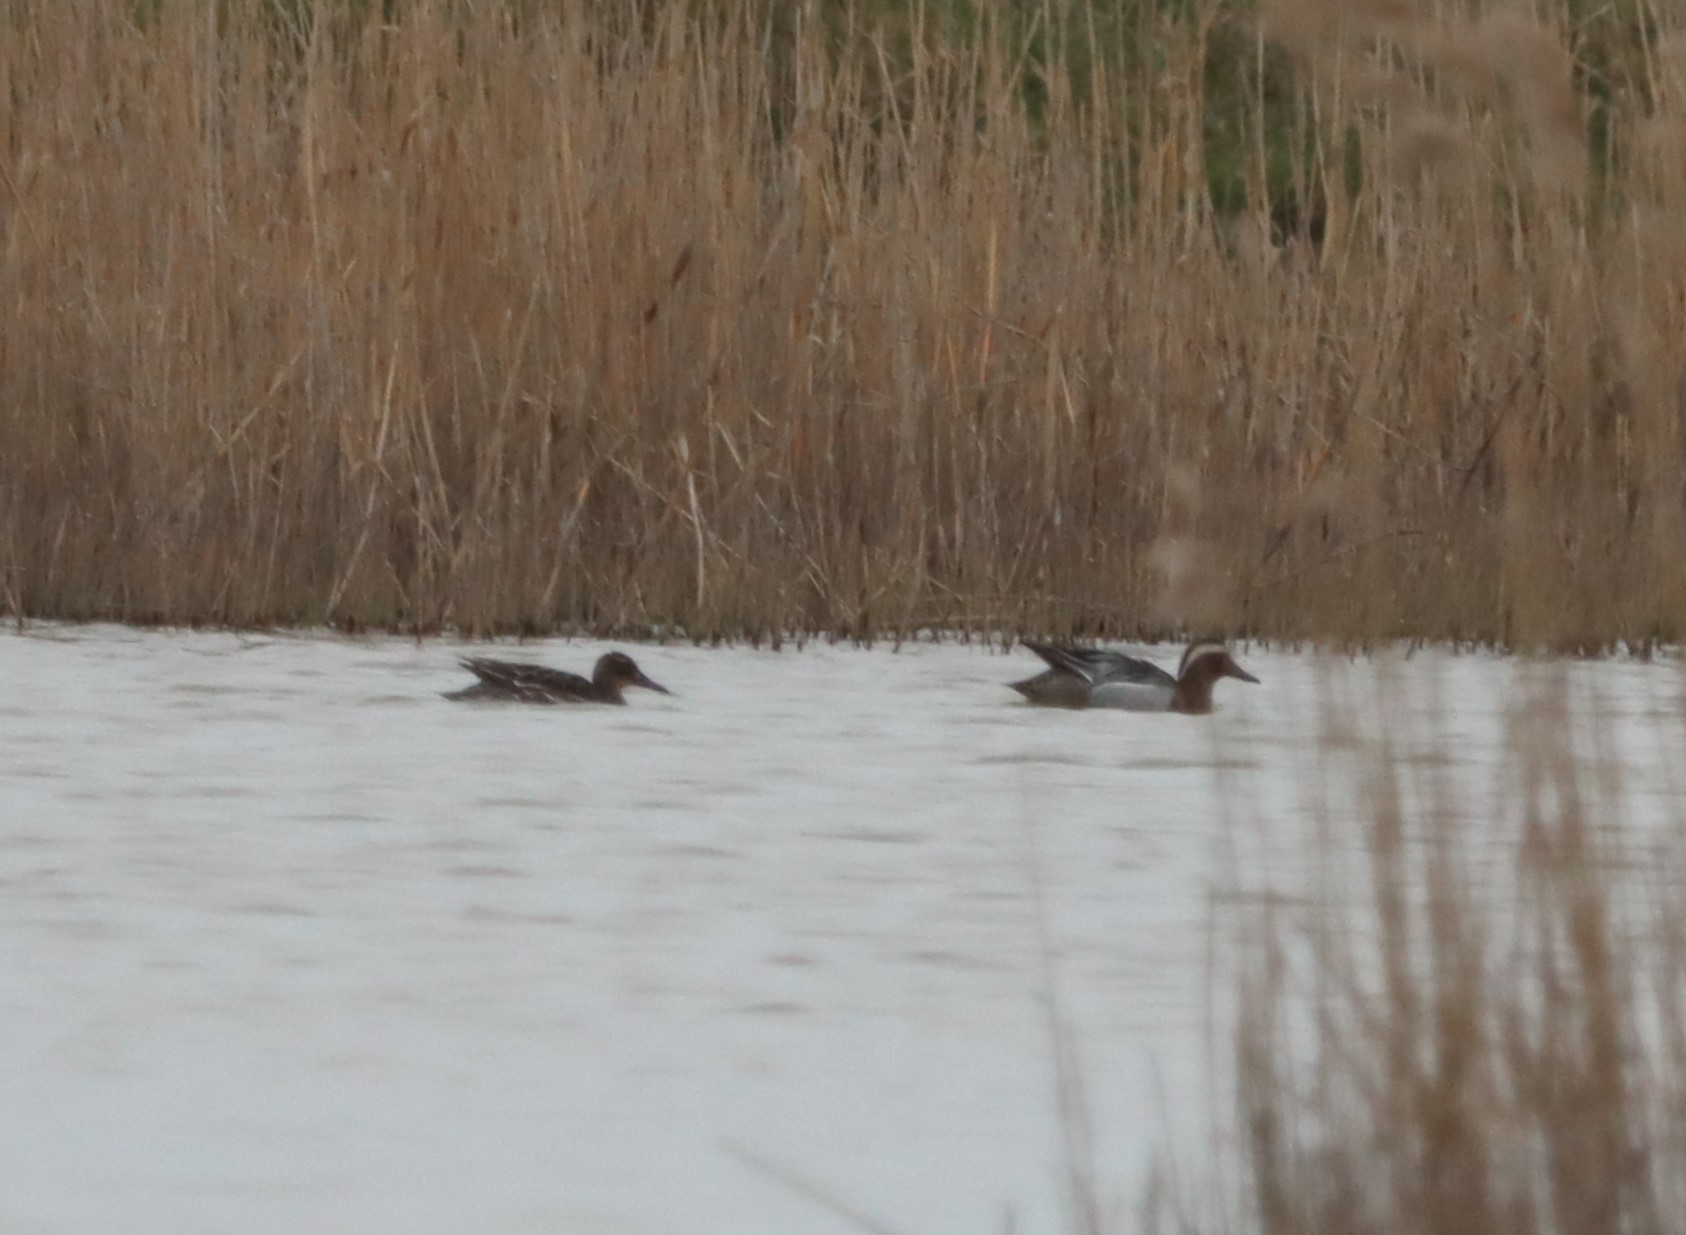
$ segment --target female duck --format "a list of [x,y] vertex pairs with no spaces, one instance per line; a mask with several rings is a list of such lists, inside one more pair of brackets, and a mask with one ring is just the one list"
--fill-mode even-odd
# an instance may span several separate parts
[[1113,651],[1025,641],[1024,645],[1041,656],[1050,669],[1032,678],[1009,684],[1034,705],[1072,708],[1105,707],[1134,711],[1204,714],[1211,713],[1213,688],[1218,678],[1229,677],[1256,684],[1259,680],[1239,667],[1220,643],[1196,642],[1185,651],[1175,677],[1150,662]]
[[637,686],[665,694],[672,693],[647,677],[628,655],[612,651],[599,659],[589,680],[579,675],[542,666],[476,657],[461,659],[460,664],[480,679],[472,685],[445,695],[452,700],[497,700],[547,704],[564,703],[596,703],[620,705],[625,703],[622,692],[626,686]]

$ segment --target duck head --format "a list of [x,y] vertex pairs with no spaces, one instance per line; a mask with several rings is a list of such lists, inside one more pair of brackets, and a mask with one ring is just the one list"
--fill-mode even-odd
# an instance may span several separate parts
[[1183,657],[1179,668],[1172,710],[1195,714],[1209,713],[1212,708],[1212,691],[1216,681],[1223,677],[1230,677],[1258,685],[1258,679],[1240,667],[1223,645],[1213,642],[1197,642],[1189,647]]
[[597,662],[593,672],[593,682],[599,687],[612,689],[617,693],[626,686],[637,686],[664,694],[672,694],[669,690],[646,676],[628,655],[618,652],[604,654]]

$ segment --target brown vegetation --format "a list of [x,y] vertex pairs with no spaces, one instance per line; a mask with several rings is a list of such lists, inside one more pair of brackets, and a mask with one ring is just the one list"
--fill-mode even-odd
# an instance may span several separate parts
[[16,616],[490,630],[682,630],[696,637],[947,629],[1140,634],[1196,629],[1346,641],[1403,636],[1586,648],[1680,636],[1686,620],[1686,33],[1645,2],[1425,17],[1431,6],[1342,3],[1164,6],[1001,6],[1007,17],[888,30],[876,8],[706,5],[475,4],[307,5],[10,0],[0,9],[0,601]]
[[[1315,876],[1288,895],[1237,912],[1244,972],[1235,1040],[1245,1199],[1237,1215],[1184,1227],[1322,1233],[1677,1231],[1686,1187],[1686,915],[1682,909],[1685,784],[1636,784],[1603,729],[1596,698],[1545,672],[1534,690],[1508,710],[1505,758],[1484,790],[1459,762],[1456,744],[1432,705],[1426,728],[1399,724],[1407,692],[1397,685],[1377,703],[1336,700],[1323,713],[1328,730],[1300,778],[1317,831]],[[1660,711],[1630,732],[1655,735],[1663,776],[1678,779],[1686,713]]]

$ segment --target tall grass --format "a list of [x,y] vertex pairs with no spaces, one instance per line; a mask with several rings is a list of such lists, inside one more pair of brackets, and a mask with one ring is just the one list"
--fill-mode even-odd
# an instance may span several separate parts
[[1570,692],[1559,677],[1515,701],[1495,782],[1472,796],[1448,733],[1400,725],[1400,710],[1336,704],[1325,716],[1346,741],[1325,740],[1304,782],[1324,859],[1302,893],[1244,913],[1244,966],[1235,1047],[1243,1157],[1243,1207],[1218,1228],[1269,1233],[1678,1231],[1686,1189],[1686,930],[1681,747],[1686,713],[1655,715],[1629,733],[1655,736],[1667,784],[1637,784],[1584,692]]
[[308,4],[7,0],[0,11],[0,600],[14,616],[460,630],[682,630],[696,637],[955,629],[1144,634],[1196,629],[1354,642],[1402,636],[1583,648],[1675,638],[1686,628],[1686,230],[1686,29],[1665,6],[1548,4],[1537,19],[1503,7],[1360,4],[895,6]]

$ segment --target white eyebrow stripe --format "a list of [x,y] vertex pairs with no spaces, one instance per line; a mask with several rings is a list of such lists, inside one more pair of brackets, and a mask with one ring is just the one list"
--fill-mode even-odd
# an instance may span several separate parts
[[1178,678],[1180,678],[1189,666],[1196,660],[1209,655],[1227,655],[1227,648],[1221,643],[1207,641],[1193,644],[1188,648],[1179,664]]

